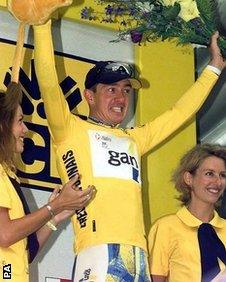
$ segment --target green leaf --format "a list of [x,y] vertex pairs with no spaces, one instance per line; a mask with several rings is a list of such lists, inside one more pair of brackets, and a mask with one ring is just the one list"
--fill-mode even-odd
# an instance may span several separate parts
[[175,2],[176,3],[172,6],[168,6],[164,9],[163,14],[163,16],[167,19],[165,20],[170,20],[168,21],[176,19],[177,16],[179,15],[181,8],[179,3]]
[[216,0],[196,0],[198,11],[199,9],[200,16],[203,20],[207,27],[208,28],[211,30],[211,33],[216,30],[217,10],[217,4]]

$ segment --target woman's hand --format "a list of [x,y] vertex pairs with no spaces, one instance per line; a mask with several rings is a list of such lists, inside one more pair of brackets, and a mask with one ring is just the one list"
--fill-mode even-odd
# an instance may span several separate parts
[[67,183],[62,187],[58,187],[54,190],[49,199],[49,202],[53,211],[55,215],[53,219],[56,224],[73,215],[74,215],[75,211],[83,208],[88,205],[95,195],[95,187],[91,185],[87,186],[89,187],[84,190],[82,190],[75,184],[79,181],[79,176],[77,175],[73,178]]
[[210,53],[211,57],[209,64],[210,65],[217,68],[222,71],[226,66],[226,62],[223,57],[221,53],[220,49],[218,45],[219,32],[215,32],[212,36],[211,38],[211,42],[209,48]]

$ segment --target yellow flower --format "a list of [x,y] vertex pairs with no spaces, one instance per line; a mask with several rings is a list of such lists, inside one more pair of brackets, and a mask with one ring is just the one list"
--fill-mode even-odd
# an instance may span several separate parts
[[199,17],[199,12],[197,8],[196,1],[192,0],[181,0],[177,2],[179,2],[181,6],[181,10],[179,16],[186,21],[188,21],[197,17]]
[[199,12],[197,8],[196,1],[194,0],[162,0],[162,3],[166,6],[170,6],[174,5],[175,2],[179,3],[181,7],[181,11],[180,11],[179,15],[183,20],[188,21],[197,17],[199,17]]
[[166,6],[170,6],[174,5],[175,2],[179,2],[180,1],[172,0],[162,0],[161,2]]

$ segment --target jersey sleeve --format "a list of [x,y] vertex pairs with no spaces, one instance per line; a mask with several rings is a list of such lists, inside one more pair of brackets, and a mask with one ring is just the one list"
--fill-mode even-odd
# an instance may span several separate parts
[[11,199],[8,191],[7,180],[7,175],[1,165],[0,166],[0,207],[9,208],[10,210],[11,206]]
[[54,143],[60,143],[64,141],[68,138],[70,131],[70,124],[72,117],[67,103],[65,99],[61,89],[59,85],[55,64],[54,54],[51,31],[51,20],[44,25],[34,26],[34,32],[35,50],[34,54],[35,62],[35,68],[40,90],[42,99],[43,99],[45,111],[49,127]]
[[158,275],[165,276],[167,277],[169,273],[169,267],[170,245],[170,236],[165,224],[160,220],[159,220],[152,226],[148,236],[149,261],[150,263],[150,274],[153,275]]
[[217,80],[218,76],[210,70],[205,69],[201,75],[193,85],[177,102],[172,108],[153,120],[149,122],[143,126],[128,130],[128,133],[133,136],[137,143],[140,149],[141,154],[145,153],[159,144],[173,133],[186,122],[197,113],[200,108],[211,91],[213,87]]

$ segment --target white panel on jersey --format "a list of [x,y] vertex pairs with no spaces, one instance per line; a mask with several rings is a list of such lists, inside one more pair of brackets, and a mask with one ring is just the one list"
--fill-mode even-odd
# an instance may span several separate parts
[[92,163],[93,173],[94,177],[106,177],[115,178],[115,177],[127,180],[132,180],[136,181],[140,184],[140,169],[139,165],[137,149],[136,145],[130,138],[124,137],[117,137],[107,132],[90,130],[88,131],[91,150],[92,158]]

